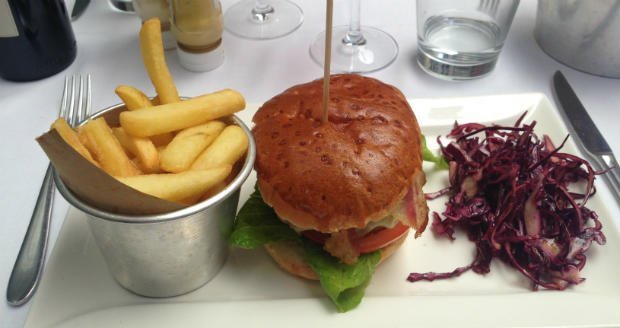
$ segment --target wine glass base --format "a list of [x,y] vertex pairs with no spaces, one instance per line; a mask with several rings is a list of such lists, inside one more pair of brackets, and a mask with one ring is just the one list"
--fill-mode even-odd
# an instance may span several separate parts
[[237,36],[250,39],[271,39],[281,37],[291,33],[300,27],[303,21],[303,12],[299,6],[287,0],[278,0],[264,1],[274,9],[259,15],[252,11],[256,8],[256,0],[242,0],[236,3],[225,12],[224,21],[226,30]]
[[[398,54],[398,44],[392,36],[383,31],[373,27],[361,26],[361,32],[365,40],[364,45],[358,45],[348,44],[343,41],[345,36],[349,29],[349,26],[335,26],[332,32],[331,72],[336,73],[366,73],[379,70],[391,64],[396,58]],[[325,31],[322,31],[316,38],[310,47],[310,54],[313,59],[318,65],[323,66],[324,61],[325,43]]]

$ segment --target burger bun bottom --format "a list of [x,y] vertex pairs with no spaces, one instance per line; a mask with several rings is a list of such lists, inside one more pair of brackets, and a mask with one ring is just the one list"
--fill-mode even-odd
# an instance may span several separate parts
[[[299,245],[289,241],[282,241],[265,244],[265,248],[268,253],[282,269],[293,275],[307,279],[314,280],[319,280],[318,276],[306,262],[303,255],[303,249]],[[381,257],[379,264],[392,255],[402,244],[405,240],[408,234],[404,234],[393,242],[385,247],[380,249]]]

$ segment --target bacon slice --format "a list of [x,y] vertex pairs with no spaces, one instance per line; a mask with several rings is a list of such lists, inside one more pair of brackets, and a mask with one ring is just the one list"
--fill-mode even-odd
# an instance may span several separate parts
[[424,196],[421,192],[421,187],[424,183],[424,175],[417,175],[414,180],[414,183],[407,193],[405,197],[397,207],[393,215],[400,221],[416,230],[415,237],[419,237],[426,227],[428,222],[428,208]]

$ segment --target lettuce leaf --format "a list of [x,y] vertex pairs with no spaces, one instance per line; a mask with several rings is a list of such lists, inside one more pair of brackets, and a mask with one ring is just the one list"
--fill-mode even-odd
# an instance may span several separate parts
[[426,161],[435,163],[438,168],[443,169],[448,169],[448,164],[443,156],[439,155],[435,155],[427,146],[426,137],[423,135],[421,135],[422,143],[422,153],[423,161]]
[[354,265],[346,265],[342,263],[337,259],[329,255],[318,245],[309,241],[304,241],[305,259],[312,269],[317,273],[322,287],[335,305],[339,312],[345,312],[354,308],[359,305],[364,295],[365,289],[368,285],[373,275],[375,269],[381,258],[379,251],[362,255]]
[[318,245],[301,236],[278,218],[274,210],[263,201],[259,191],[255,190],[248,200],[242,207],[238,214],[229,240],[232,245],[247,249],[254,249],[267,243],[288,240],[303,245],[304,258],[317,275],[322,287],[335,305],[338,312],[345,312],[354,308],[359,304],[370,281],[380,258],[379,251],[360,256],[358,262],[352,265],[345,265],[325,251]]
[[261,246],[267,243],[284,240],[296,240],[300,238],[291,228],[280,220],[274,210],[264,202],[257,188],[254,193],[250,195],[248,201],[243,205],[238,214],[231,234],[229,238],[230,243],[235,246],[246,249],[253,249]]

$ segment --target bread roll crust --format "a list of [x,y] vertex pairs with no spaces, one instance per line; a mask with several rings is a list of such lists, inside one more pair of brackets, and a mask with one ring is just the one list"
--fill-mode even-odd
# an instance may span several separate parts
[[419,126],[406,99],[398,89],[372,78],[349,74],[331,76],[330,84],[329,123],[321,124],[321,113],[322,79],[293,87],[276,96],[262,106],[255,115],[253,132],[257,148],[256,169],[258,177],[258,186],[265,202],[274,208],[279,217],[300,228],[317,230],[328,233],[350,228],[363,228],[371,221],[378,221],[392,212],[412,185],[414,173],[421,171],[421,134]]

